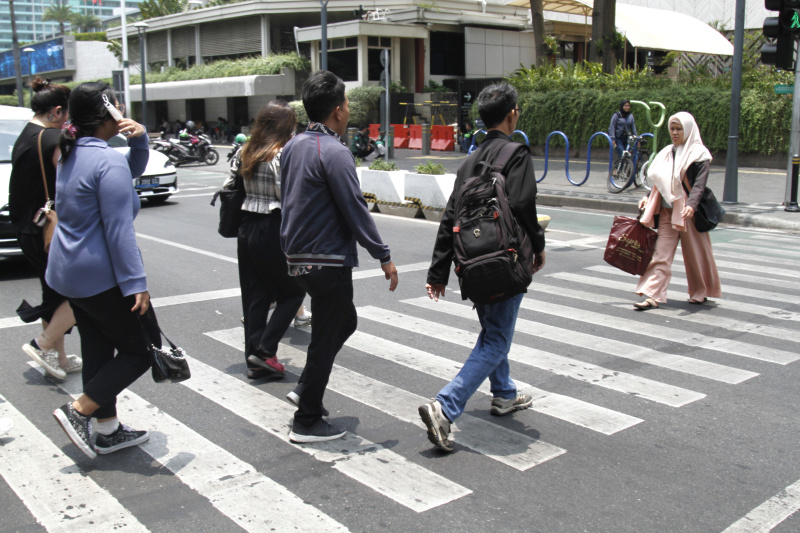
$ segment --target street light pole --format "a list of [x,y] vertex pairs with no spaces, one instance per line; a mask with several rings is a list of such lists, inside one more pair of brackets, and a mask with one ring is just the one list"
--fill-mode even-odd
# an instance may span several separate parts
[[131,110],[132,104],[130,98],[130,86],[129,67],[128,52],[127,29],[127,8],[125,0],[121,0],[122,11],[121,18],[122,46],[123,83],[124,102],[126,111],[125,115],[129,118],[131,118]]
[[328,70],[327,45],[327,10],[328,0],[319,0],[321,7],[321,70]]
[[146,84],[145,42],[145,31],[149,26],[146,22],[140,21],[134,24],[138,32],[140,44],[141,86],[142,108],[142,125],[147,127],[147,107]]

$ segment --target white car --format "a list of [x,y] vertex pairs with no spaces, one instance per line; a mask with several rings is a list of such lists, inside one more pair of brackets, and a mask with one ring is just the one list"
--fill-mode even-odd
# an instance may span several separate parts
[[[141,178],[134,178],[133,183],[140,198],[145,199],[154,204],[164,203],[171,195],[179,192],[176,169],[167,156],[150,148],[148,164]],[[129,150],[126,137],[118,135],[109,139],[109,145],[125,155]]]

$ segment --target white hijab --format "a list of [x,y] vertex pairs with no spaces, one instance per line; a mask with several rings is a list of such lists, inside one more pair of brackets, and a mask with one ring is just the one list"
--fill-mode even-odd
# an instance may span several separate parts
[[703,145],[698,127],[693,116],[687,112],[679,112],[669,118],[668,124],[675,122],[681,124],[684,132],[684,143],[678,146],[673,156],[673,144],[668,145],[657,154],[648,172],[648,178],[666,200],[672,205],[676,199],[684,197],[681,183],[682,177],[693,163],[700,161],[710,161],[712,157],[708,149]]

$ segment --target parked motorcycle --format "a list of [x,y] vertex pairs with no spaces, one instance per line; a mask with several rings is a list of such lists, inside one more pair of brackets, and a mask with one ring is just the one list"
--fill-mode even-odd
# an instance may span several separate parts
[[154,141],[154,149],[163,153],[168,157],[176,167],[184,163],[199,162],[203,162],[210,166],[216,164],[219,159],[219,154],[211,145],[211,140],[206,134],[193,134],[183,131],[178,139],[171,139],[167,141],[158,140]]

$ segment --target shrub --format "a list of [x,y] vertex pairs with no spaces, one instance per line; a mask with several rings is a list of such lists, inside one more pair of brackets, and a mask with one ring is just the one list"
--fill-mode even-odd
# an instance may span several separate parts
[[394,171],[399,170],[395,162],[396,161],[388,161],[384,159],[375,159],[369,167],[370,170],[389,171]]
[[[289,68],[297,72],[304,72],[310,70],[310,62],[305,58],[294,53],[287,54],[277,54],[211,62],[193,66],[188,69],[170,68],[162,72],[147,73],[147,82],[151,83],[219,78],[253,75],[278,75],[283,68]],[[131,75],[131,84],[139,84],[141,79],[139,75]]]
[[440,84],[431,78],[427,83],[422,90],[423,93],[446,92],[450,92],[452,90]]
[[377,123],[379,114],[379,104],[382,88],[377,86],[366,86],[351,89],[347,94],[349,100],[350,116],[348,126],[353,127],[359,127],[363,124],[368,123]]
[[414,167],[417,173],[424,174],[437,175],[441,175],[446,173],[445,167],[441,164],[430,161],[426,161],[426,163],[422,164],[415,165]]
[[309,120],[302,101],[299,100],[288,102],[295,112],[297,118],[298,126],[305,127],[308,125]]
[[74,33],[75,41],[97,41],[106,42],[107,40],[106,32],[101,32]]
[[15,108],[18,104],[18,99],[16,95],[0,95],[0,105],[14,106]]

